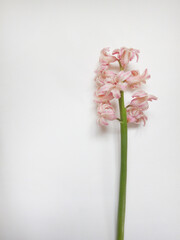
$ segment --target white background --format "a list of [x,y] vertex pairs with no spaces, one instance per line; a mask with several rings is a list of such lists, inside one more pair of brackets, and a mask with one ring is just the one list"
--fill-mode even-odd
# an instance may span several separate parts
[[93,101],[94,81],[94,71],[97,65],[100,50],[104,47],[118,48],[124,46],[140,49],[141,53],[138,67],[141,71],[147,67],[152,76],[145,89],[158,97],[158,101],[151,103],[147,114],[149,119],[146,127],[129,128],[127,207],[125,240],[180,240],[179,224],[180,220],[180,116],[179,106],[180,70],[179,64],[180,48],[180,17],[179,12],[180,4],[178,0],[158,1],[64,1],[17,1],[0,1],[0,239],[8,240],[115,240],[116,216],[117,209],[120,156],[119,123],[113,121],[107,129],[97,127],[95,105]]

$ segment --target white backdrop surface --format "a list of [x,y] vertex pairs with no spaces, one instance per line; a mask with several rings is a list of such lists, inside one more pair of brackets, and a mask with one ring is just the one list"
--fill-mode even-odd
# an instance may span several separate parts
[[0,0],[0,7],[0,239],[7,240],[115,240],[116,217],[118,197],[120,155],[119,124],[113,121],[105,131],[96,125],[96,113],[93,101],[94,81],[94,71],[97,65],[100,50],[104,47],[118,48],[124,46],[140,49],[141,53],[138,68],[142,70],[147,67],[151,75],[146,88],[148,92],[158,96],[158,101],[149,105],[147,127],[129,128],[127,202],[125,240],[180,240],[179,224],[180,220],[180,122],[179,100],[180,76],[179,58],[180,52],[180,17],[179,12],[180,4],[179,0],[157,1],[60,1],[38,1]]

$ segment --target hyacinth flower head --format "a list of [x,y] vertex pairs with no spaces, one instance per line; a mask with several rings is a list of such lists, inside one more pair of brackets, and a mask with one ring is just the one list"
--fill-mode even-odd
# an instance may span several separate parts
[[[96,75],[95,80],[97,88],[95,92],[95,102],[98,104],[105,104],[109,103],[115,99],[121,100],[121,94],[131,89],[137,90],[132,96],[132,100],[128,106],[127,110],[127,114],[128,122],[139,124],[142,122],[146,123],[147,118],[144,112],[149,106],[148,101],[157,100],[156,96],[146,94],[141,88],[145,83],[146,85],[146,80],[150,78],[150,76],[146,68],[142,74],[137,70],[126,71],[127,66],[135,57],[138,62],[140,51],[136,49],[123,47],[122,48],[113,50],[110,54],[110,48],[105,48],[101,50],[99,60],[99,65],[96,71]],[[137,113],[143,111],[144,118],[139,118],[144,120],[143,121],[137,120],[139,121],[131,121],[133,113],[137,115]],[[118,62],[120,66],[120,71],[117,73],[110,70],[110,64],[116,63],[114,62]],[[97,121],[102,125],[104,125],[102,121]],[[116,119],[107,119],[111,121]]]
[[[114,51],[110,52],[110,48],[103,48],[100,53],[99,61],[99,65],[96,71],[95,70],[96,75],[95,79],[96,85],[96,90],[94,96],[95,101],[97,105],[98,122],[100,125],[107,126],[109,121],[113,121],[116,120],[120,121],[121,133],[121,160],[120,181],[119,204],[117,219],[117,240],[124,240],[125,209],[126,197],[126,189],[127,167],[127,131],[129,123],[134,124],[142,124],[145,126],[146,122],[148,119],[145,113],[149,107],[149,102],[158,99],[155,96],[147,93],[141,88],[145,85],[150,76],[146,68],[142,74],[136,69],[128,70],[130,62],[134,60],[138,61],[140,51],[136,49],[123,47],[122,48],[113,50]],[[129,104],[125,107],[124,98],[125,92],[130,90],[135,92],[132,95],[132,99]],[[119,71],[117,72],[111,70],[111,66],[115,63],[119,63]],[[114,101],[118,102],[119,108],[119,113],[116,112],[112,104]]]

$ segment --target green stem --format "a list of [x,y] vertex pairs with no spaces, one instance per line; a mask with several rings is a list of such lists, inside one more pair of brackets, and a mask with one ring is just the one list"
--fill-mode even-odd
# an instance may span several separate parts
[[124,93],[125,92],[121,91],[121,97],[119,100],[119,104],[121,120],[120,126],[121,124],[121,161],[120,180],[119,200],[118,212],[118,216],[117,235],[117,240],[124,240],[124,234],[125,216],[126,196],[126,189],[127,169],[127,120],[126,109],[124,105]]

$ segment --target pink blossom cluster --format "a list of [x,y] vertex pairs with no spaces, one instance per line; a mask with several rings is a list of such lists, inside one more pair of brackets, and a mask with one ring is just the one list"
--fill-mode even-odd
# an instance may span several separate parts
[[[130,89],[137,89],[139,90],[132,95],[133,99],[127,107],[127,123],[133,123],[140,124],[141,122],[146,123],[147,117],[143,112],[148,109],[149,105],[147,102],[158,99],[152,95],[148,95],[147,93],[140,89],[142,85],[146,83],[146,80],[150,78],[147,68],[141,75],[139,71],[135,70],[128,71],[127,67],[130,61],[132,61],[135,57],[138,62],[139,56],[139,50],[128,48],[123,47],[119,49],[115,49],[111,54],[109,48],[105,48],[101,50],[100,55],[99,61],[99,65],[96,71],[96,75],[95,80],[97,88],[95,94],[95,100],[98,105],[97,110],[98,116],[98,120],[99,124],[104,125],[108,125],[107,120],[113,120],[118,119],[114,108],[110,102],[114,99],[121,99],[121,92]],[[110,70],[110,64],[115,62],[119,62],[120,67],[120,71],[118,73]]]

